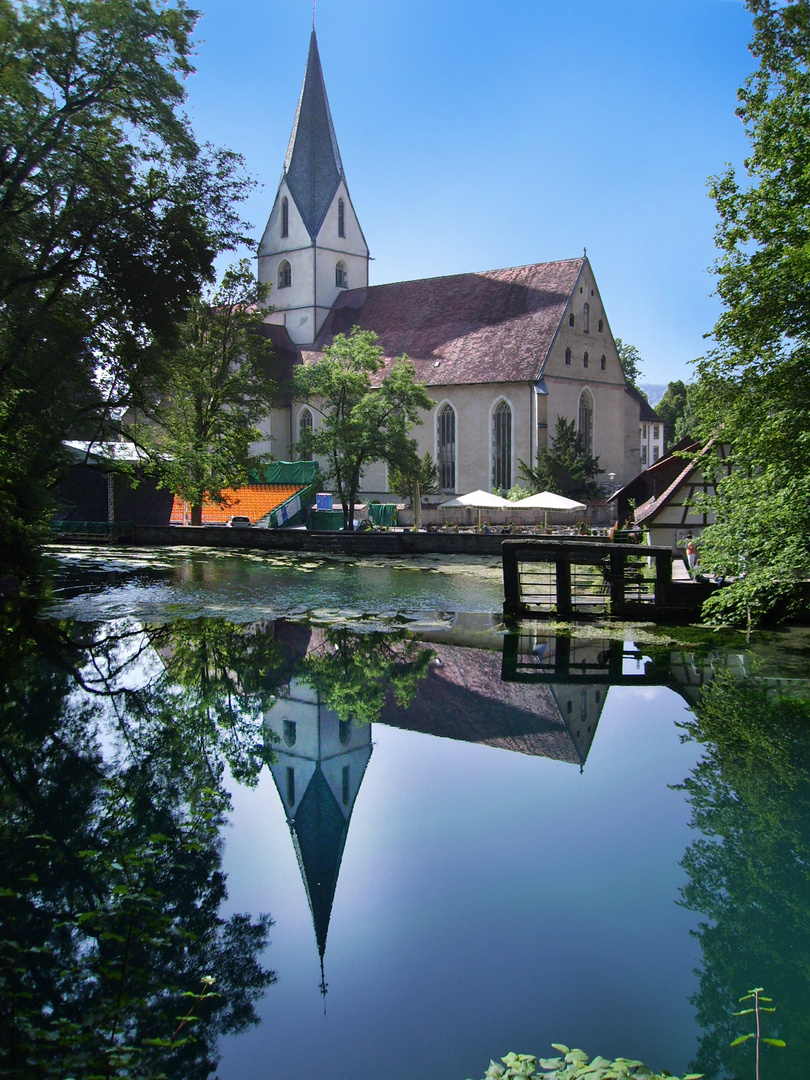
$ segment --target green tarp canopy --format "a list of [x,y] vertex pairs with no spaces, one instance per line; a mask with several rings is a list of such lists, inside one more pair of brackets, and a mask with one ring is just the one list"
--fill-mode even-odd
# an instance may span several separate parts
[[313,483],[318,471],[317,461],[298,461],[292,462],[276,461],[262,466],[255,473],[251,473],[251,482],[259,484],[294,484],[309,485]]
[[397,524],[397,515],[396,504],[390,503],[386,504],[372,503],[368,507],[370,519],[375,526],[393,526]]

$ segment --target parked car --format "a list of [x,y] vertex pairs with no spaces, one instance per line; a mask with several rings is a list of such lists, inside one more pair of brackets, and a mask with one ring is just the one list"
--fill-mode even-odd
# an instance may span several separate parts
[[246,516],[235,515],[229,518],[227,522],[227,527],[251,527],[250,519]]

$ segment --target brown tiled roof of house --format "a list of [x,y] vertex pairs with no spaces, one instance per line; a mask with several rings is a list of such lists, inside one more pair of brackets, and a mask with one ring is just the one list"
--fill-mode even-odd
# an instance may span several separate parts
[[[237,489],[227,488],[222,491],[224,501],[219,504],[205,500],[202,510],[202,525],[226,523],[231,516],[247,516],[253,525],[305,487],[305,485],[250,485]],[[182,500],[175,494],[170,523],[180,526],[184,521],[184,505]],[[190,506],[186,504],[185,520],[190,520],[191,512]]]
[[338,297],[312,349],[303,351],[304,362],[314,362],[336,333],[348,334],[355,325],[376,332],[387,361],[406,353],[415,364],[418,378],[427,385],[533,381],[540,375],[586,260],[580,258],[478,273],[471,273],[348,290]]
[[[695,456],[689,460],[683,459],[683,467],[668,486],[660,495],[651,497],[635,510],[635,522],[641,523],[656,515],[659,510],[670,501],[672,497],[694,471],[704,457],[715,444],[716,439],[712,438],[701,448],[699,443],[693,444]],[[673,456],[672,460],[678,460],[677,456]]]

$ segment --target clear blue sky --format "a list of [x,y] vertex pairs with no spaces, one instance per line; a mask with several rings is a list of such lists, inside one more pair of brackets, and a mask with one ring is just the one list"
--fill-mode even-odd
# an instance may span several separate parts
[[[576,257],[587,247],[614,334],[640,348],[644,381],[658,383],[691,376],[689,361],[702,353],[719,311],[710,272],[716,216],[705,181],[730,161],[741,169],[748,147],[735,112],[736,90],[754,65],[748,49],[751,17],[738,0],[500,0],[498,4],[451,0],[318,0],[316,26],[328,94],[352,200],[370,247],[372,284]],[[240,151],[260,185],[247,207],[258,240],[275,196],[302,80],[312,20],[312,0],[201,0],[197,74],[188,81],[188,108],[197,136]]]

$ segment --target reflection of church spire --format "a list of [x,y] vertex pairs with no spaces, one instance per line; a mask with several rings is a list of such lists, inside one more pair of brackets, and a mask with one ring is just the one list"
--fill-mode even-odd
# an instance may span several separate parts
[[278,739],[272,746],[277,758],[270,768],[285,810],[312,917],[321,968],[320,992],[325,996],[327,990],[323,962],[331,913],[352,811],[372,749],[370,725],[357,725],[339,720],[336,714],[325,706],[315,691],[293,680],[287,697],[279,698],[265,714],[265,728]]

